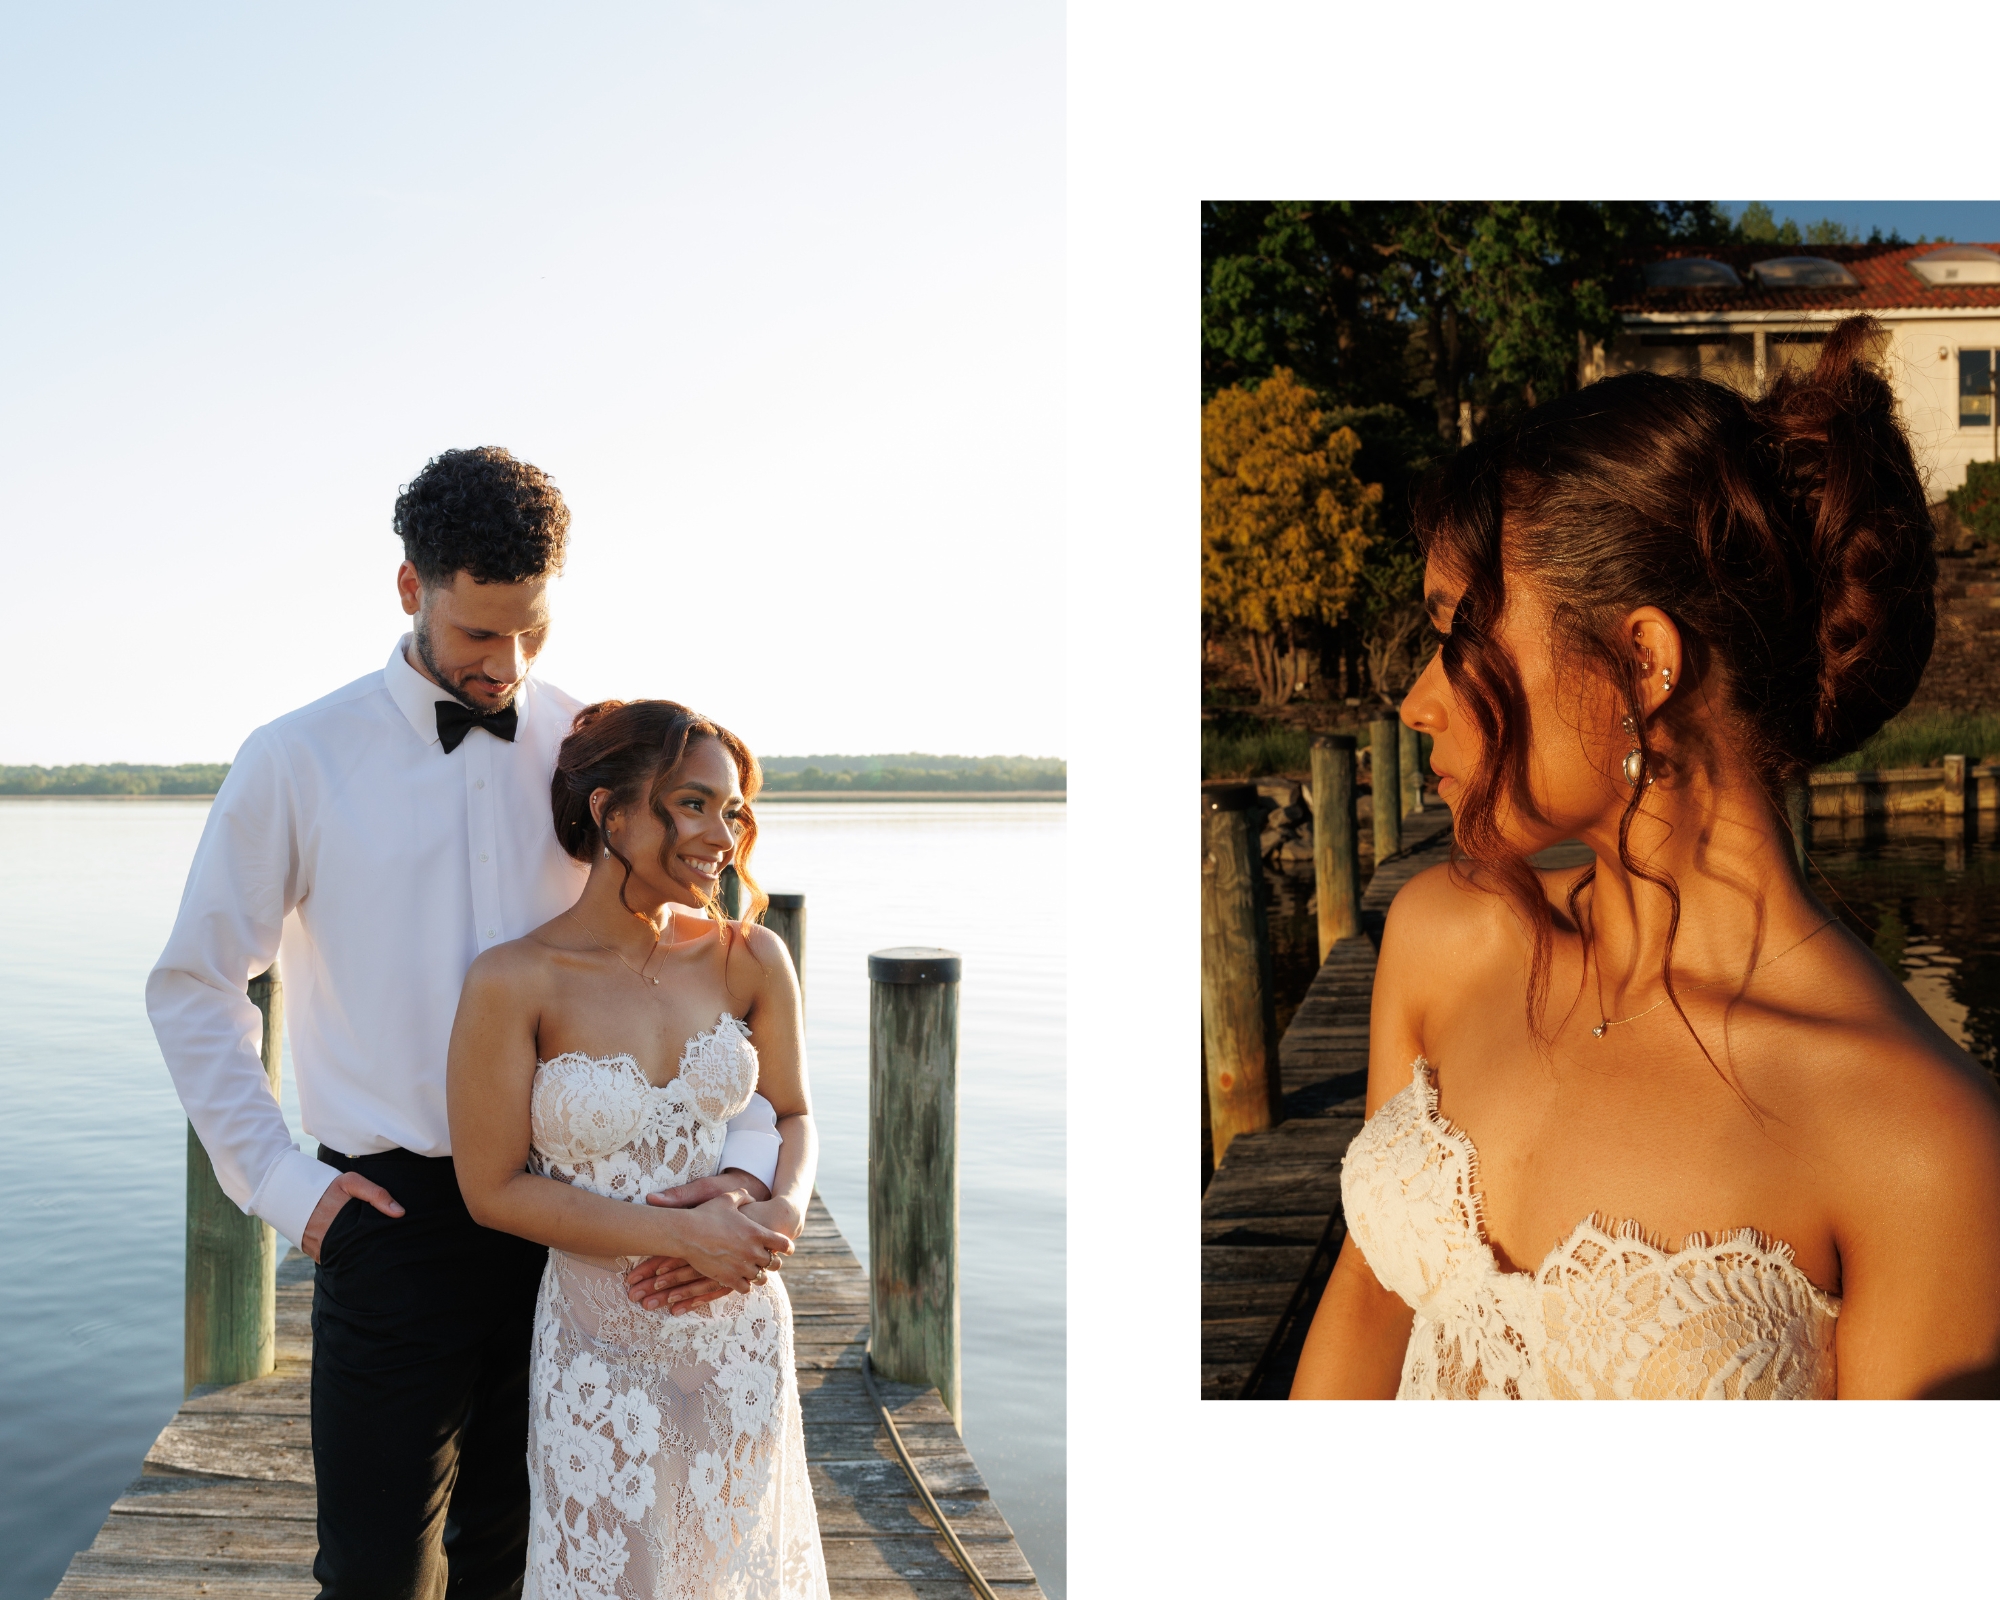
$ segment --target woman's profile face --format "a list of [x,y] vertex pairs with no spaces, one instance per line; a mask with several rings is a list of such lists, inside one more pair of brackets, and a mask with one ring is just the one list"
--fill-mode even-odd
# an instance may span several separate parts
[[698,736],[690,740],[682,761],[661,799],[673,827],[672,837],[650,805],[640,802],[612,818],[608,830],[612,844],[632,863],[634,886],[663,901],[699,907],[715,895],[723,868],[734,858],[744,804],[736,764],[726,748],[714,737]]
[[[1509,579],[1505,612],[1487,636],[1510,656],[1522,693],[1511,736],[1526,748],[1529,807],[1520,806],[1504,776],[1494,798],[1496,827],[1508,850],[1528,855],[1572,837],[1622,811],[1628,792],[1617,772],[1630,741],[1619,725],[1622,704],[1600,673],[1584,661],[1559,661],[1549,605],[1533,584]],[[1485,750],[1477,723],[1447,676],[1441,651],[1435,653],[1401,705],[1402,721],[1433,738],[1432,762],[1443,801],[1456,812],[1469,779],[1500,754]],[[1446,637],[1465,585],[1433,560],[1425,566],[1425,606],[1434,630]]]

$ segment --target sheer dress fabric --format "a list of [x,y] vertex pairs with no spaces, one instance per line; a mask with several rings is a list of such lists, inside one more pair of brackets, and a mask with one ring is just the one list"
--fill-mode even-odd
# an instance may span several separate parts
[[[614,1271],[551,1249],[537,1307],[531,1380],[529,1449],[532,1501],[526,1600],[825,1600],[828,1589],[803,1444],[789,1301],[780,1276],[673,1317],[629,1302],[622,1275],[638,1258],[625,1258]],[[756,1084],[758,1061],[743,1024],[725,1013],[713,1029],[688,1041],[672,1082],[652,1086],[632,1057],[567,1054],[539,1064],[532,1092],[532,1171],[632,1203],[716,1171],[729,1118],[743,1110]]]
[[1656,1247],[1634,1222],[1612,1225],[1586,1218],[1531,1272],[1501,1272],[1483,1229],[1476,1149],[1467,1137],[1439,1115],[1435,1069],[1419,1056],[1410,1083],[1376,1111],[1350,1145],[1341,1172],[1347,1229],[1378,1280],[1416,1313],[1397,1391],[1402,1399],[1832,1398],[1835,1392],[1834,1330],[1841,1303],[1812,1285],[1785,1244],[1745,1228],[1715,1239],[1692,1234],[1673,1252]]

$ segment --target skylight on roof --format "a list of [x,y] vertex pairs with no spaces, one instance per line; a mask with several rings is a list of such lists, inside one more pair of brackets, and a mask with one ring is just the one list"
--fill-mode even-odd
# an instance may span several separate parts
[[1794,256],[1760,261],[1749,268],[1751,276],[1761,287],[1769,289],[1834,288],[1859,288],[1859,282],[1844,266],[1825,258],[1812,256]]
[[1931,286],[1947,286],[2000,283],[2000,255],[1989,249],[1970,245],[1949,245],[1912,259],[1908,264],[1912,271]]
[[1715,259],[1688,257],[1646,263],[1643,270],[1647,289],[1741,289],[1741,282],[1737,274],[1728,264]]

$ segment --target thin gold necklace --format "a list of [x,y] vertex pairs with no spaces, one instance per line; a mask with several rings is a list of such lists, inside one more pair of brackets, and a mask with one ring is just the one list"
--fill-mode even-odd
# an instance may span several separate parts
[[[1609,1019],[1603,1009],[1601,965],[1597,969],[1597,985],[1600,1003],[1600,1023],[1590,1029],[1594,1038],[1602,1039],[1609,1028],[1642,1019],[1665,1004],[1674,997],[1671,993],[1639,1013],[1621,1019]],[[1775,964],[1838,919],[1830,916],[1812,929],[1798,941],[1777,954],[1759,962],[1744,977],[1744,982],[1765,966]],[[1693,992],[1716,986],[1729,980],[1717,979],[1706,983],[1689,986],[1679,993]]]
[[564,915],[569,917],[589,939],[601,949],[613,954],[626,968],[644,981],[658,987],[660,980],[656,978],[647,978],[645,969],[658,951],[661,937],[656,933],[651,950],[638,968],[633,968],[620,951],[598,939],[574,914],[572,910],[565,910]]

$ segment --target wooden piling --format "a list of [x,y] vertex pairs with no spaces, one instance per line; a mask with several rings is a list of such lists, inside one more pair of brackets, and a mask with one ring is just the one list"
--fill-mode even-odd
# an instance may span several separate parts
[[1811,837],[1811,813],[1810,790],[1806,783],[1787,785],[1785,796],[1788,827],[1792,835],[1795,857],[1801,869],[1804,870]]
[[1315,740],[1311,754],[1313,826],[1319,960],[1324,961],[1335,940],[1361,933],[1361,897],[1356,816],[1356,739],[1350,735],[1329,735]]
[[762,920],[765,926],[778,934],[787,946],[799,981],[802,1000],[805,986],[804,958],[806,927],[805,895],[801,893],[772,893]]
[[1948,754],[1943,757],[1943,813],[1949,817],[1963,817],[1977,807],[1968,803],[1968,785],[1970,765],[1963,754]]
[[1382,718],[1371,723],[1371,809],[1373,825],[1374,859],[1377,865],[1400,850],[1401,821],[1400,736],[1402,725],[1397,718]]
[[1234,1136],[1270,1127],[1278,1115],[1277,1032],[1272,964],[1263,905],[1263,879],[1254,820],[1257,790],[1251,785],[1227,785],[1203,790],[1202,936],[1202,1017],[1215,1163],[1219,1167]]
[[740,920],[745,899],[740,877],[733,865],[725,865],[721,874],[716,894],[717,901],[724,915],[731,921]]
[[[275,1292],[278,1242],[272,1226],[245,1213],[223,1192],[204,1147],[190,1124],[187,1131],[184,1320],[184,1390],[245,1382],[272,1372],[275,1358]],[[249,995],[262,1016],[262,1058],[274,1099],[279,1093],[283,1028],[283,990],[276,966],[249,982]]]
[[1401,802],[1401,814],[1406,815],[1422,811],[1424,807],[1420,738],[1419,732],[1398,720],[1399,767]]
[[904,947],[871,953],[868,962],[871,994],[869,1049],[869,1239],[872,1360],[879,1373],[897,1382],[936,1387],[954,1420],[961,1419],[957,1228],[956,1075],[960,957],[947,949]]

